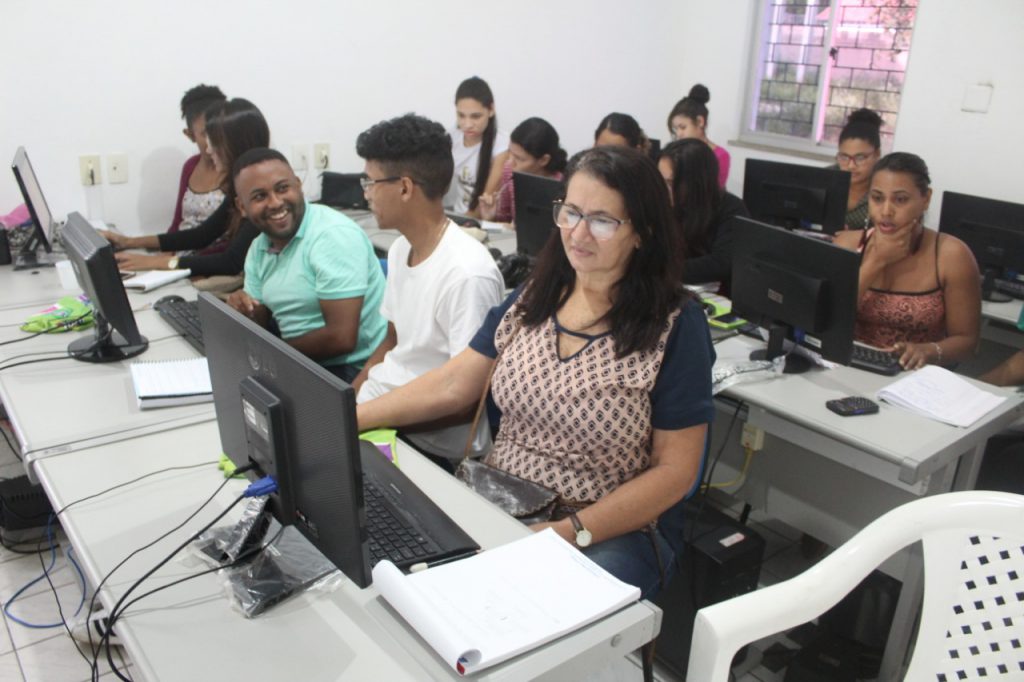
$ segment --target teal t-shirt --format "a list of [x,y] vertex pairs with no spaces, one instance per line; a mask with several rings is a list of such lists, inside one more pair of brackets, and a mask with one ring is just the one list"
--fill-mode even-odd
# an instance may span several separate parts
[[386,283],[379,261],[365,232],[346,216],[328,207],[307,202],[303,219],[296,234],[282,251],[275,253],[267,236],[261,233],[252,243],[245,261],[245,292],[268,307],[274,316],[284,339],[298,337],[325,326],[319,301],[363,297],[357,346],[351,353],[320,361],[325,366],[348,364],[361,366],[383,340],[386,333],[386,322],[379,312]]

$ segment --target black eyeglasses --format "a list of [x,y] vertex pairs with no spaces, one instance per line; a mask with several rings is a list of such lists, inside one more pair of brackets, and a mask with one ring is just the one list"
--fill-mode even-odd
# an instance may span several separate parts
[[375,180],[368,177],[361,177],[359,181],[364,192],[367,191],[376,184],[392,182],[401,180],[403,176],[392,176],[390,177]]

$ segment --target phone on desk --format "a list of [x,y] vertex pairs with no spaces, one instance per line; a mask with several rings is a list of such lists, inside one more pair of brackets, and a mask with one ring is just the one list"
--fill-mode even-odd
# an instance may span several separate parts
[[730,330],[741,327],[748,322],[744,319],[731,312],[727,312],[710,318],[708,324],[719,329]]
[[830,400],[826,401],[826,407],[830,410],[841,416],[854,416],[872,414],[879,412],[879,407],[877,403],[868,398],[857,396],[851,396],[843,398]]

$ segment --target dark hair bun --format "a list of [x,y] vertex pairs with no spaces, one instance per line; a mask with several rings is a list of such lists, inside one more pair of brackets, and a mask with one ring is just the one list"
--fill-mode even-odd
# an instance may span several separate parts
[[849,114],[847,121],[848,124],[863,124],[870,125],[876,128],[881,128],[883,121],[880,115],[874,111],[866,108],[862,108]]
[[703,104],[710,102],[710,93],[707,87],[701,84],[696,84],[691,89],[687,97]]

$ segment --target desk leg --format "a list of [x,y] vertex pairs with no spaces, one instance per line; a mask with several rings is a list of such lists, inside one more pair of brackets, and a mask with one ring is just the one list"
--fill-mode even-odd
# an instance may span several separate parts
[[890,631],[881,663],[878,680],[897,682],[903,679],[903,672],[912,652],[911,643],[916,631],[923,594],[923,561],[920,544],[918,543],[904,550],[907,554],[906,565],[901,588]]
[[979,471],[987,444],[987,440],[975,446],[972,450],[966,453],[958,459],[956,474],[951,487],[951,491],[969,490],[973,490],[975,487]]

